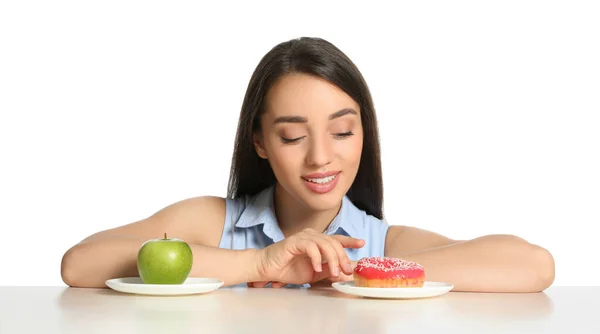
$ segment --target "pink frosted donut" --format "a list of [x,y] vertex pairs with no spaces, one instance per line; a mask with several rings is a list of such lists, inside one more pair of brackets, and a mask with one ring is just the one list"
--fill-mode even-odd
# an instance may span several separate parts
[[358,261],[353,273],[355,285],[359,287],[422,287],[425,280],[425,275],[424,268],[418,263],[397,258],[385,257],[366,257]]

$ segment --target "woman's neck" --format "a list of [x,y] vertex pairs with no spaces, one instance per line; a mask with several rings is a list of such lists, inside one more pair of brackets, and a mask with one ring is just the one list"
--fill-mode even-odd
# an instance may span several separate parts
[[317,211],[309,207],[293,198],[277,183],[274,190],[273,198],[275,214],[280,228],[286,238],[299,232],[307,228],[311,228],[320,233],[324,232],[339,212],[341,203],[333,209],[324,211]]

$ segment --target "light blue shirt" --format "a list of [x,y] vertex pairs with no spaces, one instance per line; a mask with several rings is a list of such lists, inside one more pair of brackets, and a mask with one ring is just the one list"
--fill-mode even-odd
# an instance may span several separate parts
[[[224,227],[219,247],[224,248],[238,250],[253,248],[262,249],[285,238],[279,226],[274,212],[273,199],[274,187],[270,187],[253,196],[246,196],[234,199],[226,198],[226,214]],[[357,261],[363,257],[378,256],[384,256],[386,234],[389,228],[389,223],[368,214],[354,205],[347,196],[343,196],[341,208],[338,214],[323,233],[329,235],[339,234],[365,240],[365,245],[359,249],[345,248],[346,253],[351,261]]]

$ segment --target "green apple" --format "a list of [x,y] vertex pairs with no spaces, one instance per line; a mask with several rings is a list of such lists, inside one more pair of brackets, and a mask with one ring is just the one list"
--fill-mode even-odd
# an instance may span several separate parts
[[137,266],[140,277],[145,284],[182,284],[187,278],[190,273],[193,262],[193,256],[192,251],[189,245],[181,239],[173,238],[167,238],[166,232],[163,239],[152,239],[144,242],[138,252],[137,259]]

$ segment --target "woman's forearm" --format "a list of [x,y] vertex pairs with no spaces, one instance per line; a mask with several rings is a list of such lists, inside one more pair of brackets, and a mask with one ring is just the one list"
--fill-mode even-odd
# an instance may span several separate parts
[[[105,281],[113,278],[139,276],[137,268],[137,252],[146,240],[134,237],[120,236],[112,236],[101,240],[93,240],[76,245],[67,252],[62,259],[61,270],[62,279],[67,285],[75,287],[94,287],[101,288],[106,287]],[[250,281],[260,281],[258,268],[258,251],[253,249],[240,251],[236,250],[221,249],[202,245],[189,245],[192,249],[194,262],[189,277],[205,277],[218,278],[224,281],[226,285],[233,285]]]
[[544,249],[513,236],[501,235],[491,235],[467,241],[408,254],[395,254],[394,256],[417,262],[424,266],[426,271],[426,280],[449,282],[454,284],[454,291],[489,292],[539,292],[550,286],[554,279],[554,261],[551,255]]

